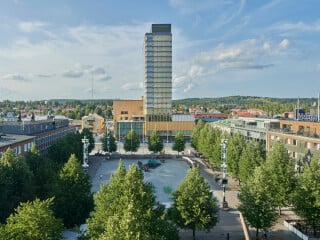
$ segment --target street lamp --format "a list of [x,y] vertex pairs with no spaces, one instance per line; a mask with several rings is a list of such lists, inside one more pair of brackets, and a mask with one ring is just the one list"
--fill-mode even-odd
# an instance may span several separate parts
[[310,164],[311,160],[312,154],[309,148],[306,154],[306,156],[308,164]]
[[222,209],[224,210],[228,210],[228,202],[226,200],[226,186],[228,182],[227,178],[226,169],[227,169],[226,158],[227,149],[226,148],[227,144],[227,140],[225,137],[221,142],[221,155],[222,165],[221,165],[223,172],[222,184],[223,190],[223,194]]
[[85,169],[89,167],[88,162],[88,153],[89,139],[85,138],[87,137],[85,135],[83,139],[82,138],[83,148],[83,162],[82,167]]
[[107,142],[107,159],[111,158],[110,157],[110,138],[109,127],[107,123],[107,138],[106,136]]
[[301,163],[301,159],[299,157],[298,164],[298,173],[302,172],[301,171],[301,166],[302,168]]

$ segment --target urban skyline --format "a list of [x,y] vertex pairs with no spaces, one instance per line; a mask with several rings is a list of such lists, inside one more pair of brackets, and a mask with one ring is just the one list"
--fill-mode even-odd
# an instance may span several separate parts
[[0,83],[0,100],[42,100],[62,98],[74,99],[139,99],[143,94],[144,68],[144,34],[148,32],[152,23],[167,23],[172,25],[172,58],[173,66],[172,71],[173,99],[196,97],[219,97],[236,95],[270,97],[317,97],[320,87],[320,61],[318,57],[320,53],[319,37],[320,33],[320,19],[317,12],[320,4],[317,0],[299,1],[283,0],[261,1],[234,0],[226,1],[203,0],[133,1],[72,1],[66,2],[61,0],[50,2],[14,0],[6,0],[1,3],[0,12]]

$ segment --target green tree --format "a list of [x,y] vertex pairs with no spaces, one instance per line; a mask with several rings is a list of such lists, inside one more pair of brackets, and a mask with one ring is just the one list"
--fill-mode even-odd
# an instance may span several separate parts
[[53,198],[51,198],[40,202],[39,198],[32,202],[28,202],[22,203],[16,208],[16,212],[10,215],[5,226],[4,230],[6,239],[17,240],[35,240],[33,239],[42,240],[57,240],[62,238],[63,225],[61,220],[55,218],[53,213],[50,208],[53,202]]
[[314,232],[314,236],[316,236],[316,230],[320,223],[320,168],[319,163],[317,157],[313,157],[309,165],[305,166],[304,172],[299,175],[297,184],[296,188],[294,192],[293,201],[294,208],[296,213],[306,221],[309,225],[313,227]]
[[34,190],[37,197],[41,199],[45,199],[52,195],[54,178],[56,173],[53,167],[52,162],[50,159],[46,159],[41,155],[40,154],[35,145],[32,145],[31,151],[28,152],[25,156],[25,161],[29,167],[33,175],[32,179],[33,179]]
[[15,156],[14,152],[9,147],[2,156],[0,160],[0,221],[4,222],[7,217],[13,212],[14,208],[18,206],[19,202],[24,201],[31,200],[34,196],[34,186],[32,180],[32,174],[28,166],[22,157],[18,156]]
[[[106,131],[102,138],[102,148],[104,151],[108,151],[108,149],[110,153],[113,152],[115,152],[117,150],[117,146],[114,135],[109,131],[106,130]],[[108,147],[108,136],[109,138],[109,150]]]
[[201,175],[198,168],[195,167],[190,169],[187,175],[184,180],[180,183],[177,189],[173,194],[173,205],[168,211],[169,216],[178,227],[186,229],[192,229],[193,233],[193,238],[195,238],[195,230],[210,230],[218,221],[218,212],[219,210],[217,205],[218,203],[216,198],[214,198],[210,190],[210,186]]
[[113,216],[119,211],[123,208],[120,204],[119,200],[123,194],[125,190],[125,185],[123,184],[126,174],[126,169],[121,160],[121,158],[118,165],[118,167],[112,175],[110,179],[110,183],[102,186],[99,192],[94,195],[94,210],[90,214],[90,218],[87,219],[88,233],[91,239],[97,239],[107,228],[108,221],[109,217]]
[[106,110],[106,115],[107,119],[112,119],[113,116],[112,111],[112,107],[110,106],[108,106]]
[[211,160],[216,166],[220,167],[222,163],[221,160],[221,138],[222,140],[221,136],[216,136],[213,146],[212,153],[211,157],[212,156]]
[[201,129],[198,137],[197,144],[197,150],[201,152],[201,153],[207,157],[208,157],[209,152],[208,149],[209,145],[207,141],[209,137],[210,138],[214,138],[214,135],[212,129],[209,124],[205,124]]
[[55,170],[58,171],[68,160],[71,154],[75,154],[77,159],[81,162],[83,161],[83,147],[81,139],[84,137],[78,132],[75,133],[70,133],[64,137],[58,140],[50,147],[48,152],[48,156],[53,162],[56,166],[55,165]]
[[88,151],[89,153],[93,150],[95,146],[95,142],[94,139],[93,134],[88,128],[84,128],[83,130],[82,128],[81,135],[81,139],[84,138],[85,135],[86,137],[89,141]]
[[184,151],[185,147],[185,142],[186,142],[185,138],[182,133],[179,132],[176,136],[175,135],[174,142],[172,148],[173,150],[178,152],[178,156],[179,156],[179,152],[180,152]]
[[232,175],[233,177],[238,178],[239,178],[239,164],[242,153],[245,148],[245,140],[244,136],[239,133],[235,133],[232,137],[228,138],[231,140],[228,142],[227,149],[227,160],[228,170]]
[[295,179],[294,174],[294,165],[293,161],[289,156],[288,152],[283,143],[279,142],[275,142],[272,147],[272,151],[268,153],[266,164],[267,166],[266,170],[268,173],[270,179],[272,180],[269,186],[271,192],[273,192],[273,196],[277,205],[279,209],[279,214],[281,214],[281,207],[286,206],[291,203],[291,198],[294,186]]
[[272,227],[275,223],[277,219],[277,213],[274,211],[275,205],[272,194],[269,190],[268,185],[271,181],[265,171],[261,167],[257,167],[254,171],[253,175],[249,177],[244,186],[241,188],[239,197],[240,203],[238,208],[251,227],[256,228],[256,235],[258,238],[259,230],[267,230]]
[[63,219],[65,226],[70,227],[84,223],[89,214],[93,207],[93,200],[91,192],[91,182],[88,173],[84,172],[80,164],[76,158],[74,154],[72,154],[69,159],[60,172],[57,182],[55,197],[56,195],[55,205],[54,203],[56,215],[62,219]]
[[127,152],[137,152],[138,148],[139,148],[140,144],[139,136],[136,133],[134,129],[131,129],[125,137],[124,142],[124,150]]
[[95,210],[91,215],[91,219],[88,220],[88,232],[91,239],[115,240],[156,239],[178,239],[178,231],[165,220],[164,206],[157,204],[153,195],[151,186],[143,181],[143,174],[139,168],[135,165],[131,165],[127,173],[121,161],[117,170],[110,180],[110,185],[104,185],[101,191],[95,197],[95,203],[97,203]]
[[157,131],[153,131],[149,137],[148,144],[148,148],[150,152],[151,150],[154,154],[157,153],[158,153],[162,151],[164,147],[163,142],[158,132]]
[[239,165],[239,181],[246,182],[249,177],[253,174],[255,168],[259,166],[264,163],[264,159],[262,158],[260,150],[255,142],[251,141],[245,146],[245,148],[241,155]]
[[201,130],[204,126],[205,125],[203,121],[199,120],[196,125],[192,132],[191,139],[191,146],[197,150],[199,151],[198,146],[199,136],[200,138],[200,132]]

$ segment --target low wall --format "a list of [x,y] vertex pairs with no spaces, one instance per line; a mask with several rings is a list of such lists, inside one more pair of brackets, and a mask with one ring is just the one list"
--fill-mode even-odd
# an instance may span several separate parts
[[284,222],[284,226],[288,227],[287,228],[301,239],[306,240],[316,240],[320,238],[316,238],[310,237],[301,232],[301,231],[294,226],[297,220],[285,220]]

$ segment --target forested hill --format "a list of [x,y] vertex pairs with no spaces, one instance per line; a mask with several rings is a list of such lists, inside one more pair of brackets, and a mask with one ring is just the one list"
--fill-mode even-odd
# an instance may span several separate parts
[[[264,110],[269,110],[273,109],[273,112],[279,112],[292,111],[297,106],[298,98],[270,98],[266,97],[244,96],[227,96],[229,97],[207,98],[192,98],[173,100],[173,108],[179,109],[179,106],[193,107],[198,106],[209,109],[210,108],[219,108],[217,109],[226,108],[230,109],[234,107],[249,108],[256,108]],[[318,99],[316,98],[300,98],[299,100],[300,106],[307,111],[316,106]]]

